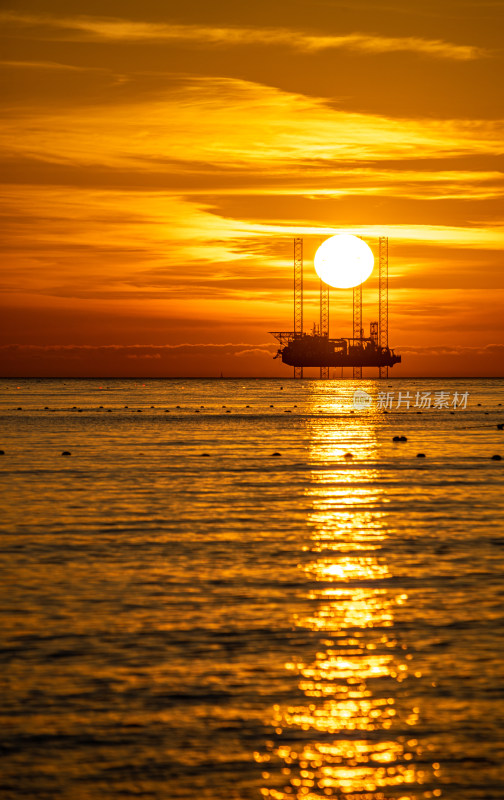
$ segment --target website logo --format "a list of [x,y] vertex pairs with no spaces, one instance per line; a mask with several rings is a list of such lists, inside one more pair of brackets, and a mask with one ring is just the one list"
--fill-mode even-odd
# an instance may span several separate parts
[[365,391],[360,389],[354,390],[353,399],[353,406],[355,410],[363,410],[368,409],[371,405],[373,400],[371,396]]

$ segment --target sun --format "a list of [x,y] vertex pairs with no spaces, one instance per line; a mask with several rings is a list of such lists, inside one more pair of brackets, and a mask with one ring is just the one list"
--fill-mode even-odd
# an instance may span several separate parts
[[324,241],[315,254],[314,265],[316,273],[324,283],[336,288],[349,288],[357,286],[367,280],[372,273],[374,262],[374,257],[370,248],[362,239],[350,234],[335,235]]

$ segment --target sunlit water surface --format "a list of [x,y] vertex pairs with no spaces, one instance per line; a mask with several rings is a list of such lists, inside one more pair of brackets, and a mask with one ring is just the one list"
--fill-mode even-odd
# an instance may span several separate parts
[[[2,597],[1,797],[47,800],[112,800],[134,798],[233,800],[268,799],[414,800],[439,797],[457,800],[500,800],[504,795],[503,665],[504,463],[490,457],[504,454],[504,383],[500,381],[360,381],[373,398],[371,409],[352,413],[353,381],[286,381],[188,381],[2,381],[0,473],[3,493],[1,528]],[[378,391],[470,391],[467,408],[379,410],[376,401]],[[406,435],[407,442],[392,442],[393,435]]]

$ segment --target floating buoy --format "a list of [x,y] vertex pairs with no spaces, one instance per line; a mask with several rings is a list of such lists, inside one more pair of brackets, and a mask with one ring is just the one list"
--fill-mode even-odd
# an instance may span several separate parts
[[274,452],[273,454],[272,452],[272,457],[276,457],[281,456],[281,453],[279,452]]
[[199,413],[201,412],[197,409],[196,408],[195,413]]
[[292,413],[290,409],[286,410],[284,410],[284,413]]
[[501,456],[497,454],[498,455],[493,455],[491,458],[491,460],[499,461],[503,459],[502,458]]
[[169,409],[165,409],[164,413],[169,413]]
[[204,457],[208,457],[211,455],[208,453],[202,453],[201,456]]
[[349,452],[347,453],[345,453],[344,456],[345,459],[349,459],[353,458],[353,454]]
[[423,453],[417,453],[417,458],[425,458],[425,454]]
[[17,410],[22,410],[22,407],[18,407]]
[[5,451],[4,450],[0,450],[0,455],[5,455]]
[[272,404],[271,403],[270,408],[273,408],[275,406]]
[[500,430],[504,430],[504,423],[501,423],[497,424],[497,429]]
[[181,408],[180,405],[177,405],[176,408],[179,409]]
[[227,413],[231,413],[231,410],[228,409],[226,412]]
[[71,454],[71,452],[69,451],[63,451],[61,455],[64,456],[70,456]]
[[392,441],[397,442],[405,442],[407,441],[407,437],[403,436],[394,436]]

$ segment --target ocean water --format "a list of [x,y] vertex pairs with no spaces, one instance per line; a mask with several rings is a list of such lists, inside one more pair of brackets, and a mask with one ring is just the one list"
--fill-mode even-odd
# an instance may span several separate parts
[[[452,800],[500,800],[504,795],[504,586],[504,429],[504,380],[279,381],[225,380],[4,380],[0,382],[1,582],[1,627],[0,796],[5,799],[70,800],[183,799],[200,800],[323,800],[415,800],[440,797]],[[356,384],[370,395],[368,408],[353,408]],[[421,396],[442,407],[419,408]]]

